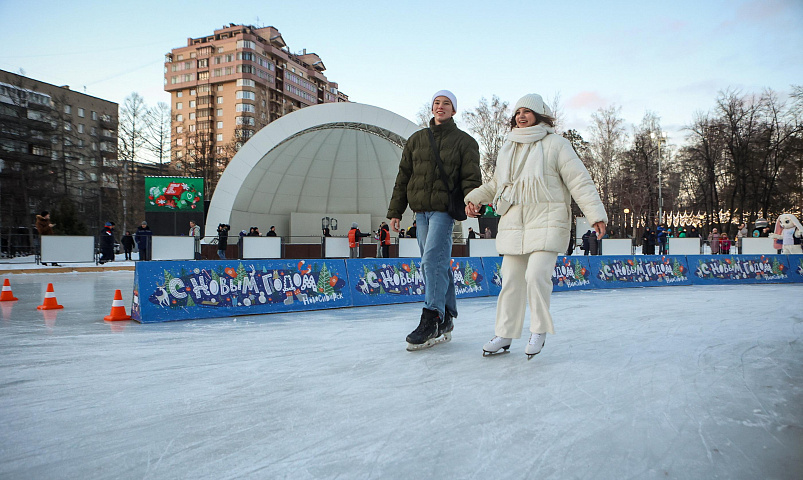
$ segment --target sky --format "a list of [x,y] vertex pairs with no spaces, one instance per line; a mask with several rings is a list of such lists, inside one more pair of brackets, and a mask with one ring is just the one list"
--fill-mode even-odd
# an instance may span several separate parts
[[650,111],[658,115],[672,145],[683,143],[683,127],[692,123],[696,113],[712,111],[719,93],[728,89],[755,95],[770,87],[785,98],[793,85],[803,85],[803,0],[679,0],[674,2],[580,1],[553,2],[529,1],[487,2],[475,1],[408,2],[356,1],[338,3],[309,0],[302,2],[201,0],[186,2],[142,0],[137,2],[97,1],[73,2],[0,0],[0,68],[58,85],[122,104],[133,91],[142,95],[148,105],[170,101],[163,89],[164,55],[174,48],[185,46],[188,38],[205,36],[230,23],[277,27],[292,52],[316,52],[327,66],[326,76],[354,101],[385,108],[416,122],[416,114],[438,89],[451,89],[457,96],[458,115],[495,95],[512,105],[526,93],[539,93],[549,101],[559,98],[565,128],[575,128],[588,139],[591,115],[600,108],[619,107],[629,131]]

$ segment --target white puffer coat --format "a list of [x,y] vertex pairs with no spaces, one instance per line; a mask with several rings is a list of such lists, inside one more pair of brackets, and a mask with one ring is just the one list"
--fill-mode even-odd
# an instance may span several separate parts
[[[501,254],[521,255],[536,251],[565,252],[568,246],[571,232],[571,198],[573,197],[591,225],[601,221],[607,224],[608,218],[596,188],[587,170],[573,149],[569,141],[558,134],[549,134],[540,141],[543,147],[544,169],[543,181],[549,193],[537,190],[535,203],[527,202],[523,205],[515,204],[500,218],[496,240],[496,249]],[[476,205],[491,203],[502,180],[495,175],[489,182],[471,191],[465,198],[466,202],[471,202]]]

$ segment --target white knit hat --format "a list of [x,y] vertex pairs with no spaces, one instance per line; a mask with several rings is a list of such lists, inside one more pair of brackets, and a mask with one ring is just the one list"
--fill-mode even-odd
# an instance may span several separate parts
[[513,109],[514,114],[522,107],[526,108],[536,113],[552,117],[554,115],[548,105],[546,105],[541,96],[537,94],[527,94],[518,100]]
[[444,96],[448,98],[451,102],[454,110],[457,111],[457,106],[456,97],[451,91],[445,90],[441,90],[432,95],[431,106],[434,104],[435,99],[440,96]]

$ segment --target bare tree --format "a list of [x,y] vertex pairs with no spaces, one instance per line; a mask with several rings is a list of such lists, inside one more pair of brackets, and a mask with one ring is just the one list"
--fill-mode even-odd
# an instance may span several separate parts
[[592,177],[599,186],[602,192],[602,200],[606,207],[610,207],[610,198],[612,194],[612,183],[620,168],[620,157],[624,151],[627,137],[624,126],[624,120],[620,117],[621,107],[611,106],[605,109],[601,108],[592,114],[591,137],[589,145],[593,160],[588,167]]
[[137,196],[135,190],[135,163],[139,158],[142,149],[145,144],[145,133],[147,108],[143,98],[138,93],[134,92],[126,98],[120,111],[119,125],[118,148],[119,158],[122,163],[122,182],[121,186],[123,213],[123,231],[127,230],[127,222]]
[[160,167],[159,170],[163,175],[165,172],[165,163],[169,163],[170,159],[171,125],[171,115],[170,106],[162,102],[158,102],[155,107],[148,109],[145,120],[146,124],[144,140],[144,146],[147,151],[151,153],[158,162]]
[[416,114],[416,119],[417,125],[423,128],[428,128],[430,120],[432,117],[432,105],[424,103]]
[[477,138],[480,148],[483,179],[486,181],[493,177],[495,171],[498,154],[510,129],[509,124],[511,116],[507,103],[501,100],[495,95],[493,95],[490,104],[486,98],[481,98],[478,106],[472,110],[468,110],[463,113],[463,120],[468,126],[468,130]]
[[556,132],[562,132],[562,129],[565,122],[565,115],[564,110],[561,103],[561,96],[560,92],[556,92],[554,97],[551,100],[547,99],[547,103],[553,113],[555,120],[555,126]]

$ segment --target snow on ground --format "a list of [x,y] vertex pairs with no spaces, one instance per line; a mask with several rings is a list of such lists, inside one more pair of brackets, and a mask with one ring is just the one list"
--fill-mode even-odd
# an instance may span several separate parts
[[[421,303],[142,325],[134,322],[105,323],[115,289],[122,288],[129,313],[133,272],[11,275],[12,288],[19,301],[0,305],[0,478],[97,479],[103,478],[194,479],[420,478],[785,479],[803,475],[803,289],[798,285],[696,286],[562,292],[553,295],[552,307],[557,334],[548,336],[543,352],[528,362],[523,352],[527,335],[513,343],[510,354],[482,358],[481,345],[493,336],[495,297],[460,300],[453,342],[420,352],[405,352],[404,338],[417,324]],[[62,311],[39,312],[47,282],[53,282]]]

